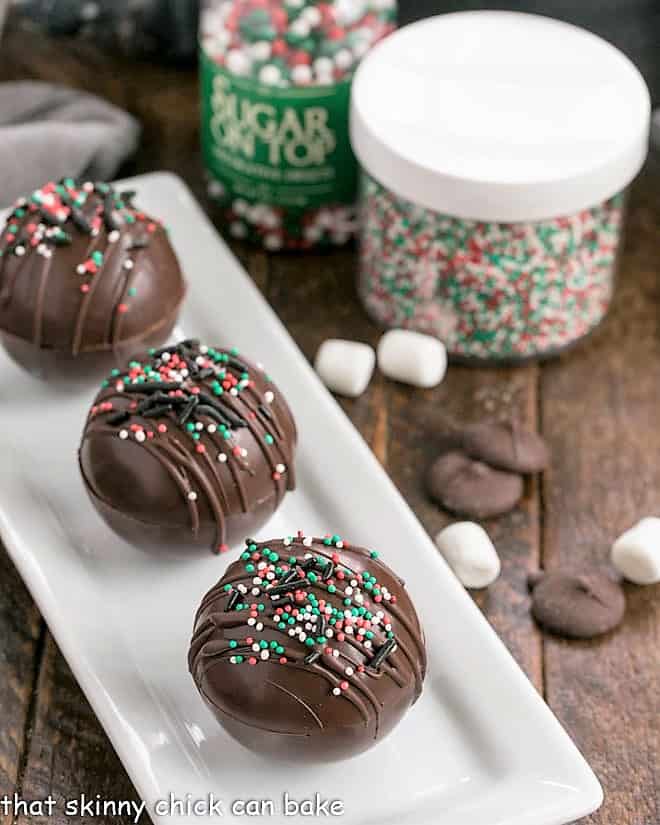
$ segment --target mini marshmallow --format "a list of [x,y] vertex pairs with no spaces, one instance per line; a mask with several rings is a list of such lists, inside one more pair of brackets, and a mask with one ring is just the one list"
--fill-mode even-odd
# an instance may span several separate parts
[[501,570],[500,560],[493,544],[485,530],[478,524],[471,522],[457,522],[447,527],[436,536],[435,543],[445,559],[457,577],[466,588],[481,588],[489,586],[498,578]]
[[440,383],[445,375],[447,366],[447,356],[444,344],[436,338],[421,333],[398,329],[385,332],[378,345],[378,364],[381,371],[389,378],[423,388],[431,388]]
[[369,344],[339,339],[328,339],[321,344],[315,359],[315,369],[326,386],[331,390],[347,397],[357,397],[365,391],[371,379],[375,364],[375,352]]
[[643,519],[623,534],[614,542],[611,553],[611,560],[616,569],[628,580],[640,585],[645,585],[660,582],[660,518],[654,517],[648,517]]

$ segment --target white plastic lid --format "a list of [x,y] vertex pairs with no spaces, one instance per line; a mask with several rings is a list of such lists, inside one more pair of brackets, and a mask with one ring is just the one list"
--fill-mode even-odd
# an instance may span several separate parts
[[474,11],[436,16],[400,29],[373,48],[360,64],[352,85],[351,138],[358,160],[373,177],[402,197],[436,211],[468,219],[511,222],[536,220],[571,214],[600,203],[627,186],[641,168],[648,150],[650,96],[643,78],[632,62],[608,42],[578,27],[541,16],[507,12]]

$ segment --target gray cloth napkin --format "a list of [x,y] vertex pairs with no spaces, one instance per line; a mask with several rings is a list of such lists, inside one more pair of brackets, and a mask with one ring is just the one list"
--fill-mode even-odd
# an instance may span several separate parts
[[0,83],[0,205],[8,205],[17,198],[39,187],[48,181],[68,176],[104,180],[112,178],[123,160],[136,149],[140,132],[138,122],[124,111],[97,97],[74,89],[38,82]]

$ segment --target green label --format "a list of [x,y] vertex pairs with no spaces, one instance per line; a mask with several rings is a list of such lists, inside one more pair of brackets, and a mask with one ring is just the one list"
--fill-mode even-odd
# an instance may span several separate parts
[[281,88],[266,86],[253,79],[232,75],[209,58],[202,50],[200,58],[202,93],[202,144],[205,163],[212,175],[221,182],[230,195],[286,208],[298,209],[317,208],[324,205],[353,203],[356,195],[357,175],[356,162],[350,146],[348,130],[350,80],[327,86]]

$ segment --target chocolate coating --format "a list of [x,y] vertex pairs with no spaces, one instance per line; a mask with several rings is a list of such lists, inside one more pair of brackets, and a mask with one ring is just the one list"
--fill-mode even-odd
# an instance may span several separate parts
[[117,370],[97,395],[87,419],[79,452],[80,471],[93,504],[113,529],[138,546],[161,553],[188,554],[194,547],[222,551],[265,523],[295,484],[293,461],[296,441],[295,423],[283,396],[262,370],[232,351],[203,346],[196,341],[185,341],[131,362],[123,373]]
[[298,537],[255,544],[248,539],[246,550],[205,597],[197,613],[189,654],[189,669],[201,694],[226,731],[245,746],[260,753],[288,760],[331,761],[357,755],[385,737],[420,696],[427,665],[423,634],[416,612],[402,581],[367,549],[347,545],[338,537],[314,539]]
[[536,433],[523,429],[515,418],[505,422],[491,421],[480,422],[466,429],[462,436],[462,445],[465,452],[474,459],[482,461],[500,469],[521,473],[535,473],[544,470],[549,461],[549,452],[544,440]]
[[48,184],[15,204],[0,236],[0,328],[4,345],[11,356],[25,367],[46,377],[66,371],[85,374],[107,370],[141,349],[165,342],[174,325],[186,290],[179,263],[163,227],[132,204],[133,193],[119,193],[106,183],[77,184],[68,179]]
[[494,469],[480,462],[473,460],[461,450],[453,450],[441,455],[431,466],[427,474],[427,488],[431,498],[452,512],[476,518],[485,518],[497,516],[508,512],[514,508],[523,495],[523,483],[520,476]]
[[537,622],[553,633],[570,638],[586,639],[606,633],[620,624],[625,613],[625,597],[621,586],[604,572],[596,570],[575,574],[559,571],[533,576],[529,582],[532,592],[532,613]]

